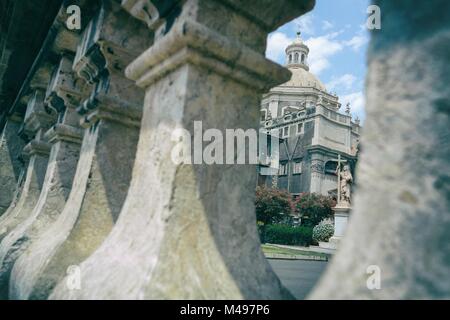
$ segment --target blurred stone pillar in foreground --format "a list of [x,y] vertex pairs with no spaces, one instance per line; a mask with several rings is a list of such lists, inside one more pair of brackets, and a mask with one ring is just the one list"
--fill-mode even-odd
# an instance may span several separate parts
[[[449,142],[450,114],[450,2],[445,0],[419,2],[380,0],[375,2],[381,9],[382,21],[381,30],[372,31],[367,82],[367,118],[362,139],[364,146],[358,169],[358,189],[356,193],[354,210],[343,243],[320,284],[311,297],[317,299],[327,298],[340,299],[421,299],[450,298],[450,146]],[[380,289],[375,289],[379,278]]]
[[[194,134],[194,121],[202,121],[203,129],[218,128],[225,136],[225,129],[258,129],[260,100],[262,92],[289,79],[290,72],[265,58],[266,41],[268,33],[290,20],[308,11],[313,7],[314,1],[249,1],[231,0],[223,1],[189,0],[185,1],[166,1],[152,6],[152,1],[123,1],[124,5],[134,14],[156,29],[154,44],[127,68],[127,75],[141,87],[146,88],[146,96],[138,150],[129,193],[118,221],[110,235],[100,248],[81,265],[81,290],[68,291],[65,280],[60,282],[50,298],[115,299],[279,299],[293,297],[282,286],[262,253],[256,226],[254,203],[256,176],[255,165],[238,165],[174,164],[171,155],[176,142],[171,139],[176,128],[183,128]],[[146,9],[155,20],[147,19],[145,13],[138,10],[141,3],[147,3]]]
[[9,115],[0,137],[0,216],[5,212],[12,203],[22,169],[23,169],[23,161],[21,161],[21,154],[24,146],[24,142],[19,135],[19,130],[23,122],[23,117],[17,114]]
[[84,136],[72,190],[63,211],[58,218],[17,260],[11,274],[10,299],[46,299],[58,281],[66,275],[69,267],[78,264],[89,256],[102,242],[108,234],[118,217],[128,190],[137,146],[144,94],[143,90],[135,86],[124,74],[125,67],[152,43],[152,33],[139,21],[130,16],[116,1],[103,0],[99,10],[84,31],[81,43],[79,44],[73,67],[77,74],[93,85],[89,98],[78,107],[78,111],[82,116],[82,124],[85,128]]

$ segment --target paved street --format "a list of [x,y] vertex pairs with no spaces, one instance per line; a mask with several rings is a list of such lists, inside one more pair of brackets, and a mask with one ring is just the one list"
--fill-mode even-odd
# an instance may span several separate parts
[[327,262],[321,261],[293,260],[280,260],[270,259],[268,260],[275,272],[281,280],[285,287],[298,299],[304,299],[323,273],[327,265]]

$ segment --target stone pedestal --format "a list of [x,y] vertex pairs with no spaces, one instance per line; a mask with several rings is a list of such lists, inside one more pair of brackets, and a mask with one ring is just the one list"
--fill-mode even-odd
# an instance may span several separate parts
[[44,179],[48,162],[48,158],[50,150],[50,146],[43,138],[44,133],[56,119],[55,115],[50,115],[45,111],[43,102],[44,94],[42,90],[36,90],[33,95],[28,104],[25,119],[24,131],[30,136],[35,138],[31,142],[26,145],[23,152],[24,156],[29,158],[27,171],[25,181],[23,185],[20,197],[15,205],[10,207],[0,218],[0,241],[15,227],[26,219],[36,204],[40,194]]
[[82,124],[85,128],[80,157],[76,171],[73,186],[65,207],[58,218],[28,249],[17,261],[12,271],[10,297],[14,299],[46,299],[58,281],[66,275],[69,267],[78,264],[85,259],[101,244],[117,220],[128,190],[136,151],[144,92],[135,86],[133,82],[125,78],[123,73],[126,66],[136,57],[138,52],[151,44],[152,34],[141,23],[130,16],[114,1],[103,1],[100,10],[84,32],[83,40],[79,45],[73,68],[82,77],[92,84],[92,90],[88,99],[82,102],[77,109],[82,117]]
[[[68,101],[64,102],[64,98],[69,94],[72,102],[80,95],[80,91],[75,84],[71,70],[72,61],[64,56],[56,68],[46,94],[46,106],[59,110],[59,122],[50,128],[43,137],[51,145],[51,149],[43,187],[36,205],[27,218],[5,237],[0,245],[0,286],[8,287],[11,269],[16,260],[30,245],[36,239],[53,223],[55,222],[65,205],[71,189],[76,167],[78,161],[82,136],[82,130],[76,124],[73,108]],[[79,85],[83,86],[82,82],[78,81]]]
[[195,121],[202,121],[203,129],[254,129],[258,133],[260,94],[274,85],[287,81],[290,75],[288,71],[264,58],[267,33],[311,8],[313,1],[266,1],[259,3],[236,1],[189,1],[171,1],[158,16],[155,44],[127,68],[127,75],[146,90],[143,119],[131,186],[119,219],[109,236],[96,252],[81,264],[82,281],[80,290],[68,290],[65,279],[58,284],[50,298],[61,299],[275,299],[292,298],[273,272],[261,251],[254,210],[255,167],[251,165],[217,165],[174,163],[171,155],[176,142],[171,138],[176,128],[185,128],[193,137]]
[[329,240],[329,248],[336,249],[338,248],[339,244],[343,237],[347,226],[351,208],[346,206],[337,206],[333,208],[334,214],[334,232],[333,236]]
[[23,121],[23,119],[17,115],[13,115],[8,119],[0,136],[0,216],[5,212],[12,203],[21,172],[24,164],[20,157],[25,143],[19,136],[19,130]]

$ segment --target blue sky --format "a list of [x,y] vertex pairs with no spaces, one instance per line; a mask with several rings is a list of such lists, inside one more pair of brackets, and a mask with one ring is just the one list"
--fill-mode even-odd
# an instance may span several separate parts
[[365,104],[364,93],[364,84],[366,69],[366,53],[369,37],[365,24],[368,15],[366,11],[370,0],[316,0],[316,6],[311,12],[290,22],[269,35],[268,39],[267,58],[284,65],[284,49],[296,36],[296,32],[300,30],[304,41],[310,48],[308,60],[311,72],[315,74],[325,85],[328,91],[336,93],[343,106],[340,111],[344,111],[346,103],[350,101],[353,117],[358,116],[363,122],[365,117],[364,108]]

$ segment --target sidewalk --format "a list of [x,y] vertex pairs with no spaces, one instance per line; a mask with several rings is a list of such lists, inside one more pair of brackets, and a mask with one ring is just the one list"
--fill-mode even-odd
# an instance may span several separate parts
[[[312,250],[308,247],[292,246],[273,244],[263,244],[263,250],[266,258],[271,259],[297,260],[304,260],[325,261],[329,261],[329,253],[325,252],[317,252]],[[270,252],[274,250],[276,252]]]
[[284,245],[276,244],[271,244],[269,245],[276,246],[282,248],[284,248],[296,250],[308,251],[312,252],[321,253],[332,255],[337,251],[333,249],[323,248],[322,248],[318,246],[311,246],[307,247],[297,246]]

